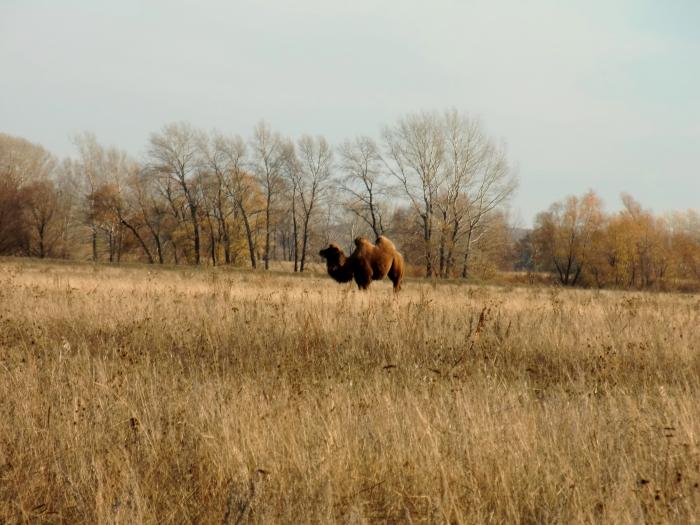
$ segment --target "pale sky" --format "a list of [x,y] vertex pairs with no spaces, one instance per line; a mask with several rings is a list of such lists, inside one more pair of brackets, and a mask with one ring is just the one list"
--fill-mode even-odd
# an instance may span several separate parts
[[285,135],[322,134],[335,143],[362,133],[377,137],[382,126],[411,111],[457,108],[480,118],[492,136],[507,142],[510,161],[518,167],[520,187],[512,206],[527,227],[535,214],[566,195],[593,189],[599,192],[610,209],[617,208],[619,192],[628,191],[656,212],[700,207],[700,3],[696,0],[514,1],[299,0],[291,1],[85,0],[0,0],[0,131],[41,143],[59,156],[75,155],[71,137],[92,130],[103,144],[121,147],[140,159],[150,134],[169,122],[185,120],[198,127],[248,136],[261,118]]

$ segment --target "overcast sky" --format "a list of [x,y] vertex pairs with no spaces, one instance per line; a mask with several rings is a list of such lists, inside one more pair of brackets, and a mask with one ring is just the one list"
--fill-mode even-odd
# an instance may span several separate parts
[[381,126],[408,112],[456,107],[481,118],[491,135],[507,142],[510,161],[517,166],[521,186],[512,205],[525,226],[554,200],[592,188],[599,192],[610,209],[618,208],[619,192],[627,191],[656,212],[700,207],[700,2],[694,0],[549,1],[545,0],[481,1],[331,0],[253,1],[124,0],[116,2],[93,0],[0,0],[0,131],[38,142],[60,156],[73,155],[72,136],[86,130],[95,132],[102,143],[122,148],[140,158],[150,134],[169,122],[183,120],[203,128],[247,135],[262,117],[283,134],[320,133],[336,143],[360,133],[378,137]]

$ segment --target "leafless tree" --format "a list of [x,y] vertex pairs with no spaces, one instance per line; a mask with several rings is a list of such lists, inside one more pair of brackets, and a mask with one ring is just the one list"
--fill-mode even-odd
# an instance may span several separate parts
[[66,158],[57,164],[52,180],[54,181],[59,200],[60,213],[59,217],[60,223],[58,227],[60,232],[53,255],[63,258],[68,258],[81,248],[82,240],[80,234],[80,227],[83,221],[80,185],[80,178],[76,162],[72,159]]
[[57,163],[56,158],[42,146],[18,137],[0,133],[0,173],[5,181],[9,179],[19,188],[33,181],[46,179],[50,177]]
[[124,151],[111,147],[106,149],[104,157],[105,163],[104,167],[106,178],[98,191],[100,198],[98,211],[103,219],[100,226],[107,238],[110,262],[119,261],[121,257],[123,245],[124,229],[128,230],[143,248],[150,262],[154,262],[152,256],[140,232],[130,188],[131,181],[142,168]]
[[393,176],[408,199],[412,208],[420,219],[423,232],[424,255],[426,271],[426,276],[431,277],[434,272],[433,249],[434,216],[437,197],[444,177],[443,168],[445,149],[443,131],[439,115],[435,113],[416,113],[402,118],[394,125],[384,129],[383,135],[386,148],[385,165],[389,172]]
[[[503,148],[487,138],[478,122],[455,112],[410,114],[384,129],[380,146],[367,136],[358,137],[333,150],[323,138],[304,136],[294,143],[282,137],[261,121],[248,142],[218,133],[207,134],[184,123],[169,124],[150,137],[144,167],[135,166],[124,152],[101,146],[91,133],[77,137],[78,159],[61,164],[61,183],[53,179],[53,187],[59,198],[60,234],[54,243],[41,224],[53,216],[45,186],[36,186],[35,201],[29,202],[27,191],[46,163],[47,153],[35,145],[0,134],[0,173],[4,173],[0,230],[14,232],[4,251],[67,254],[92,246],[92,259],[96,261],[109,249],[109,260],[119,260],[123,252],[152,262],[169,260],[201,263],[202,253],[208,253],[212,264],[234,263],[246,236],[252,267],[264,258],[266,270],[277,254],[295,261],[294,270],[306,270],[310,246],[318,240],[347,240],[370,231],[377,237],[389,229],[409,255],[408,261],[424,262],[426,275],[452,276],[463,255],[463,276],[473,252],[480,254],[474,268],[483,268],[483,240],[493,235],[489,215],[498,211],[514,189],[514,179]],[[23,199],[23,219],[12,223],[12,205]],[[342,176],[332,182],[334,152],[339,159],[338,170]]]
[[203,166],[198,178],[201,203],[201,215],[209,243],[208,250],[212,265],[216,266],[219,262],[218,257],[219,245],[224,247],[224,259],[226,264],[230,263],[231,257],[230,243],[229,220],[234,210],[225,195],[223,180],[214,172]]
[[28,246],[28,254],[42,258],[53,255],[53,249],[60,236],[60,207],[61,203],[59,193],[53,180],[47,178],[33,181],[24,188],[26,213],[25,218],[30,229],[31,237],[36,239],[36,247]]
[[80,188],[83,216],[83,221],[90,231],[92,254],[92,261],[96,262],[98,258],[98,236],[101,231],[109,231],[109,227],[104,224],[106,216],[101,208],[102,200],[101,190],[109,181],[109,173],[106,148],[99,144],[95,135],[86,131],[74,139],[79,155],[75,167],[78,174],[78,181]]
[[256,127],[250,144],[252,152],[252,165],[255,176],[262,189],[265,199],[265,227],[264,262],[265,270],[269,269],[270,249],[270,242],[273,225],[275,204],[284,183],[283,168],[285,161],[284,141],[278,133],[273,132],[267,123],[261,121]]
[[[146,232],[142,237],[149,236],[159,264],[163,264],[165,260],[165,251],[164,246],[171,234],[173,223],[168,212],[168,204],[157,189],[156,180],[149,176],[148,171],[142,169],[131,177],[129,181],[129,190],[135,217],[134,221],[138,222]],[[153,259],[150,248],[146,254],[149,260]]]
[[0,133],[0,253],[7,254],[34,253],[34,249],[30,246],[31,238],[40,232],[39,245],[45,247],[48,233],[48,224],[54,217],[57,204],[54,184],[51,179],[56,163],[56,158],[41,146],[20,138]]
[[[250,218],[261,211],[256,209],[251,198],[253,179],[245,172],[246,156],[247,150],[245,142],[238,136],[228,137],[217,133],[212,136],[205,154],[207,164],[217,178],[219,191],[224,192],[217,196],[220,209],[219,218],[224,237],[225,249],[225,256],[228,263],[231,259],[230,250],[230,227],[226,219],[237,210],[242,220],[246,235],[250,259],[252,268],[256,268],[257,263],[253,227]],[[232,206],[225,212],[222,197],[226,197]]]
[[83,222],[91,229],[92,261],[98,260],[98,235],[105,239],[110,262],[119,261],[122,253],[124,229],[132,230],[133,225],[129,223],[131,219],[123,193],[126,189],[128,180],[140,168],[124,151],[111,147],[105,149],[97,140],[93,134],[85,133],[75,139],[81,156],[73,168],[78,174],[78,180],[83,208]]
[[289,142],[284,145],[284,156],[285,160],[283,170],[286,184],[289,192],[291,193],[289,201],[289,214],[292,229],[291,234],[290,251],[293,262],[293,270],[296,274],[299,270],[299,198],[300,184],[302,176],[302,168],[293,143]]
[[148,199],[154,197],[143,194],[148,190],[144,178],[144,172],[138,164],[129,159],[125,159],[120,169],[121,172],[106,189],[105,194],[106,203],[111,209],[119,224],[128,230],[142,249],[147,260],[151,264],[156,262],[147,238],[151,237],[154,243],[159,263],[163,263],[161,236],[159,231],[160,215],[157,209],[148,209]]
[[[517,186],[517,182],[508,164],[504,150],[494,145],[489,145],[484,154],[484,160],[480,165],[477,172],[468,185],[466,213],[467,221],[467,229],[463,261],[462,277],[467,277],[470,252],[472,244],[480,241],[478,230],[481,223],[490,213],[511,197]],[[489,230],[484,228],[484,232]]]
[[295,183],[299,199],[302,227],[300,271],[304,271],[312,217],[317,208],[318,202],[323,196],[332,173],[333,156],[332,149],[324,138],[319,136],[315,138],[305,135],[300,138],[297,144],[299,163],[299,168],[296,172]]
[[469,261],[472,246],[491,230],[487,228],[479,228],[484,219],[510,198],[517,186],[517,181],[507,161],[505,148],[487,137],[480,122],[453,110],[445,113],[443,120],[446,154],[444,186],[436,205],[440,210],[443,228],[440,246],[440,269],[443,276],[449,274],[455,262],[455,254],[458,244],[462,244],[463,255],[462,276],[467,278]]
[[201,250],[199,207],[201,202],[199,183],[199,170],[202,163],[197,145],[201,142],[201,132],[183,122],[166,125],[161,132],[152,134],[150,138],[150,146],[148,152],[151,167],[157,175],[166,179],[165,188],[172,203],[174,196],[172,192],[176,187],[184,198],[192,228],[194,257],[196,265],[200,264]]
[[386,195],[386,190],[383,184],[382,175],[383,162],[380,151],[376,143],[370,137],[358,137],[352,141],[347,141],[339,148],[340,166],[343,176],[341,186],[344,193],[348,195],[347,208],[370,228],[376,237],[382,235],[385,231],[383,216],[384,212],[382,202]]

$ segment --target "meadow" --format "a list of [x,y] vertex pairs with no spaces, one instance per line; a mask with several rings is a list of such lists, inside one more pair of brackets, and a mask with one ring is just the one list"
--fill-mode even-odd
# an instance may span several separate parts
[[536,287],[492,287],[410,280],[396,298],[388,282],[374,283],[368,292],[337,284],[319,272],[307,276],[219,269],[107,266],[4,259],[0,262],[0,523],[551,523],[697,523],[700,518],[700,297],[696,295],[633,293]]

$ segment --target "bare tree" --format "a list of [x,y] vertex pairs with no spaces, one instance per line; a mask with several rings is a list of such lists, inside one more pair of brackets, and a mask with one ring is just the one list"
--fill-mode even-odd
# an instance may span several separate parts
[[455,110],[445,114],[443,122],[446,152],[445,157],[445,176],[436,207],[440,210],[441,230],[439,257],[439,274],[444,277],[448,276],[454,263],[454,254],[458,240],[463,231],[470,205],[470,199],[467,194],[483,159],[485,139],[478,122],[459,115]]
[[[489,145],[485,150],[484,159],[475,175],[470,181],[467,192],[467,204],[466,208],[467,228],[463,262],[462,277],[467,277],[471,245],[480,241],[478,229],[483,220],[509,198],[514,192],[517,186],[517,181],[513,175],[507,161],[504,150],[494,145]],[[483,232],[490,231],[486,227]]]
[[480,122],[452,109],[444,114],[443,121],[445,149],[444,180],[435,204],[440,213],[440,275],[445,276],[450,274],[455,264],[455,252],[460,248],[463,252],[462,277],[467,277],[472,248],[492,231],[487,225],[481,227],[486,219],[510,198],[518,183],[507,161],[504,147],[496,144],[486,135]]
[[86,132],[79,136],[75,137],[74,141],[77,148],[79,156],[76,165],[76,169],[79,174],[79,180],[81,195],[81,200],[83,204],[83,215],[85,222],[90,229],[92,253],[92,261],[96,262],[98,258],[97,249],[97,241],[98,229],[97,224],[94,219],[95,215],[92,213],[94,196],[100,181],[102,174],[100,167],[102,163],[103,152],[98,143],[94,134]]
[[146,210],[145,195],[146,187],[144,183],[143,171],[137,163],[127,158],[123,158],[120,163],[119,168],[109,186],[105,188],[104,195],[105,202],[121,225],[129,231],[142,249],[150,265],[155,262],[151,247],[147,241],[149,234],[153,238],[159,261],[162,265],[163,261],[160,233],[154,235],[154,227],[159,222],[154,210]]
[[[390,197],[398,198],[391,210],[404,209],[401,219],[401,244],[409,243],[412,260],[424,261],[426,275],[451,275],[463,254],[465,276],[473,246],[492,233],[483,220],[506,200],[514,187],[503,149],[489,140],[476,123],[454,111],[450,113],[413,113],[384,128],[381,146],[368,137],[357,137],[333,151],[323,138],[306,136],[293,143],[273,131],[264,121],[258,124],[248,142],[216,133],[206,134],[184,123],[169,124],[150,136],[144,168],[133,167],[125,152],[101,146],[93,135],[86,133],[77,138],[78,160],[61,165],[62,183],[53,182],[61,200],[60,233],[53,243],[44,224],[52,216],[45,186],[37,186],[35,200],[23,202],[23,219],[11,224],[12,203],[24,199],[47,157],[46,151],[30,143],[0,135],[0,170],[4,173],[2,222],[0,229],[14,231],[5,252],[58,253],[61,245],[64,254],[92,246],[92,260],[97,261],[108,250],[110,262],[133,253],[149,262],[184,261],[200,264],[203,251],[211,257],[212,264],[233,263],[242,249],[245,235],[253,268],[264,258],[266,270],[281,251],[283,258],[295,261],[294,270],[306,270],[310,245],[321,239],[351,238],[371,231],[377,238],[396,222],[387,215]],[[330,184],[334,153],[340,158],[338,184]],[[31,150],[43,155],[26,155]]]
[[170,182],[178,189],[184,198],[192,228],[194,257],[196,265],[200,264],[201,251],[200,228],[200,220],[199,216],[201,199],[199,184],[199,169],[202,164],[197,145],[201,142],[201,133],[188,124],[182,122],[166,125],[161,132],[152,134],[150,138],[149,156],[151,167],[157,175],[166,178],[165,187],[171,202],[173,202],[172,190],[174,189]]
[[[38,234],[37,227],[42,232],[38,243],[46,242],[48,223],[53,219],[56,205],[55,187],[50,179],[56,165],[56,158],[41,146],[20,138],[0,133],[0,254],[16,254],[34,252],[33,248],[29,245],[34,234]],[[27,207],[28,214],[23,213]]]
[[96,188],[91,197],[90,220],[104,236],[107,243],[108,257],[109,262],[113,262],[120,259],[121,251],[121,241],[120,228],[122,225],[117,212],[121,205],[118,185],[111,183],[105,183]]
[[293,143],[287,142],[284,148],[285,152],[284,156],[285,160],[283,171],[288,188],[291,192],[289,215],[292,227],[290,247],[291,259],[293,259],[293,270],[295,273],[299,271],[299,234],[298,205],[302,174],[301,175],[302,168]]
[[57,165],[52,178],[55,184],[59,200],[59,233],[53,255],[64,258],[68,258],[76,252],[81,247],[80,226],[82,222],[80,192],[79,173],[76,168],[77,163],[69,158],[65,158]]
[[233,210],[225,196],[223,182],[215,173],[204,167],[199,173],[198,182],[198,188],[200,192],[201,204],[201,215],[206,231],[209,244],[208,249],[212,265],[217,266],[219,245],[224,245],[224,258],[227,265],[230,261],[230,241],[228,225],[228,220]]
[[358,137],[352,141],[347,141],[339,148],[340,160],[340,167],[344,176],[341,188],[348,196],[347,208],[369,227],[377,238],[385,232],[383,216],[382,198],[386,195],[382,179],[382,158],[378,146],[370,137]]
[[83,223],[90,229],[92,261],[96,262],[98,258],[98,234],[106,229],[102,223],[105,215],[101,209],[100,190],[108,181],[108,173],[105,147],[99,144],[96,137],[93,133],[86,132],[73,139],[78,149],[79,157],[75,167],[79,175],[78,180],[81,195]]
[[129,186],[136,219],[146,230],[152,241],[159,263],[163,264],[165,260],[164,245],[172,230],[172,220],[168,221],[168,204],[159,192],[155,181],[145,170],[141,170],[130,178]]
[[433,249],[434,216],[437,197],[444,176],[442,168],[444,160],[445,146],[443,132],[439,116],[434,113],[417,113],[401,118],[395,125],[385,128],[383,135],[386,148],[385,164],[390,173],[398,182],[414,211],[420,219],[423,232],[424,256],[426,268],[426,276],[431,277],[434,272]]
[[26,220],[31,232],[31,237],[36,239],[36,248],[28,247],[29,254],[42,258],[53,255],[53,249],[60,236],[60,225],[56,223],[60,222],[60,198],[55,184],[51,179],[35,180],[24,188],[26,212]]
[[318,201],[322,197],[332,173],[333,153],[325,138],[319,136],[315,138],[305,135],[299,139],[297,144],[299,160],[299,168],[296,172],[295,183],[299,199],[302,222],[302,244],[300,262],[300,272],[304,271],[312,217],[317,207]]
[[[225,245],[225,256],[228,263],[231,259],[229,246],[231,234],[226,218],[230,215],[235,215],[236,209],[243,223],[246,235],[250,259],[252,268],[256,268],[257,263],[253,228],[250,218],[261,211],[255,208],[251,195],[255,193],[252,187],[253,180],[245,171],[246,155],[247,151],[245,143],[239,136],[229,137],[219,134],[214,134],[205,153],[205,158],[209,167],[217,177],[219,194],[217,196],[221,210],[219,214]],[[223,196],[233,205],[228,211],[224,211]]]
[[108,245],[110,262],[120,261],[122,252],[125,229],[130,232],[144,249],[149,261],[153,262],[152,256],[139,231],[134,211],[134,204],[130,194],[130,182],[142,168],[124,151],[111,147],[105,150],[104,161],[105,180],[98,189],[100,213],[103,219],[100,226],[106,236]]
[[254,173],[261,187],[265,197],[265,227],[264,262],[265,270],[269,269],[271,231],[275,205],[278,195],[284,184],[283,173],[283,168],[285,161],[284,142],[278,133],[273,132],[265,122],[261,122],[256,126],[250,145],[253,153],[252,164]]
[[10,179],[19,187],[37,180],[43,180],[50,177],[56,165],[56,158],[42,146],[18,137],[0,133],[0,172],[5,180]]

